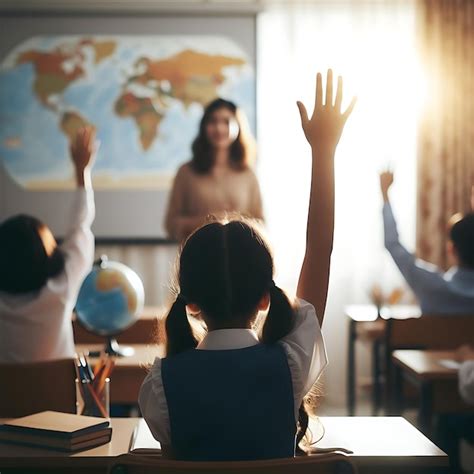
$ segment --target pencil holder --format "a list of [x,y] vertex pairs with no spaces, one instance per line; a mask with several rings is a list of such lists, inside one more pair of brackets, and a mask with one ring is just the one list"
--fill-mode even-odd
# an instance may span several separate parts
[[76,386],[76,413],[82,415],[109,418],[110,410],[110,379],[108,378],[104,379],[100,384],[86,379],[80,380],[76,378],[75,380]]

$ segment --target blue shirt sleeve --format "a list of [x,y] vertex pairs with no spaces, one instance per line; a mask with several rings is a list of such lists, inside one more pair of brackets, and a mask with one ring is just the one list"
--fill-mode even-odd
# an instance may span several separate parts
[[393,259],[406,281],[420,301],[430,296],[435,289],[442,283],[442,275],[437,267],[427,262],[418,259],[411,253],[400,243],[396,222],[391,207],[389,203],[385,203],[383,207],[384,239],[384,243],[386,248],[390,253]]

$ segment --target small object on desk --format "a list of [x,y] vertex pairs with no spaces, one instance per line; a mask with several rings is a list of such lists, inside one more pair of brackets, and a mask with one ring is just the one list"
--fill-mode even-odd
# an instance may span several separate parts
[[160,442],[155,439],[152,434],[149,428],[144,419],[140,419],[137,425],[134,430],[131,438],[129,451],[132,453],[141,454],[157,454],[161,453],[161,446]]
[[110,400],[109,389],[110,381],[109,376],[114,366],[114,361],[108,357],[101,357],[93,372],[86,355],[80,354],[76,359],[76,410],[78,415],[101,416],[105,418],[109,417]]
[[50,411],[45,411],[39,413],[11,420],[0,426],[0,441],[4,442],[21,444],[64,451],[75,451],[107,443],[111,440],[112,429],[109,425],[109,421],[101,418],[82,416],[66,413]]
[[459,370],[461,363],[455,360],[451,359],[442,359],[438,361],[438,364],[448,369]]

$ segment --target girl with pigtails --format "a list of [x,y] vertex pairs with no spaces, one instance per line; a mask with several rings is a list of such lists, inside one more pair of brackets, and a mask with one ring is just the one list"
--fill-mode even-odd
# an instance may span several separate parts
[[[298,102],[302,128],[312,151],[312,176],[306,237],[306,249],[298,283],[296,300],[293,304],[273,280],[274,268],[270,249],[258,231],[248,222],[236,220],[209,223],[192,233],[184,243],[179,259],[176,281],[178,286],[177,296],[166,318],[166,357],[155,361],[141,388],[139,399],[140,410],[155,438],[161,442],[164,455],[176,459],[194,461],[250,460],[291,457],[305,433],[309,421],[302,401],[328,363],[321,328],[325,310],[334,230],[334,154],[346,121],[356,103],[354,99],[345,112],[341,112],[343,85],[339,76],[334,101],[332,71],[328,70],[324,101],[321,73],[317,75],[314,110],[310,119],[303,104]],[[187,317],[195,317],[204,322],[207,332],[201,340],[197,340]],[[259,311],[268,311],[260,335],[252,330]]]

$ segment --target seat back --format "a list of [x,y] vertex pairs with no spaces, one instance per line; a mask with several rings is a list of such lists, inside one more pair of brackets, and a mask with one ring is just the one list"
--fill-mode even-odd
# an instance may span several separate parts
[[463,344],[467,344],[472,343],[474,331],[474,315],[423,315],[418,318],[412,318],[400,320],[394,319],[387,320],[386,343],[390,353],[394,350],[406,348],[417,349],[447,350],[454,349]]
[[12,418],[24,416],[34,413],[47,410],[75,413],[76,409],[75,374],[74,361],[70,359],[21,364],[0,364],[0,418]]
[[356,468],[346,455],[335,453],[331,453],[291,458],[256,461],[221,462],[194,462],[166,460],[160,457],[149,457],[132,454],[123,455],[118,458],[110,470],[111,474],[228,474],[244,473],[249,474],[352,474],[357,472]]

